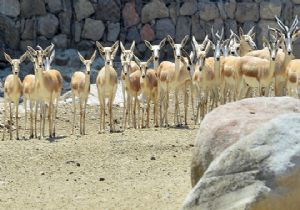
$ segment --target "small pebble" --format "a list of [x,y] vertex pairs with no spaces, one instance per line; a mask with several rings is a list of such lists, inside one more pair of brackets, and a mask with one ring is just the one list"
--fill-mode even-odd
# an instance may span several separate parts
[[153,156],[152,155],[151,160],[155,160],[157,159]]
[[105,178],[99,178],[99,181],[105,181]]

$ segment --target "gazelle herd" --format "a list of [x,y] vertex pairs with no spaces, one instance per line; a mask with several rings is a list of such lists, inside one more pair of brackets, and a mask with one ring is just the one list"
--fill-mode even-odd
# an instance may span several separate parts
[[[122,70],[121,75],[124,104],[122,129],[132,127],[137,128],[150,127],[150,107],[152,102],[154,106],[153,111],[154,126],[169,126],[169,120],[168,115],[170,98],[170,94],[174,92],[175,107],[174,116],[174,125],[178,126],[182,124],[179,99],[183,94],[184,124],[188,124],[189,95],[191,99],[191,104],[193,112],[193,118],[196,124],[204,117],[206,113],[221,104],[234,100],[238,100],[250,96],[249,88],[257,88],[259,96],[269,96],[271,87],[274,82],[275,96],[291,95],[296,93],[300,87],[300,59],[294,59],[292,52],[293,43],[300,35],[297,16],[290,27],[286,26],[279,18],[275,17],[279,28],[268,28],[268,38],[263,37],[264,48],[258,51],[253,40],[255,36],[254,28],[245,34],[241,28],[238,35],[231,31],[230,37],[224,40],[224,29],[215,33],[212,28],[212,41],[206,36],[203,42],[199,44],[193,36],[191,43],[193,49],[189,55],[184,48],[189,38],[187,35],[180,43],[175,43],[171,36],[168,36],[157,45],[152,45],[146,40],[145,44],[152,52],[152,56],[143,62],[134,54],[135,42],[133,42],[129,49],[125,49],[123,43],[117,41],[110,47],[104,47],[97,41],[96,45],[100,55],[103,59],[105,64],[99,71],[96,81],[100,111],[99,134],[105,131],[105,113],[108,108],[110,131],[115,131],[113,112],[113,102],[117,92],[118,76],[113,64],[120,44]],[[8,104],[10,115],[9,126],[10,139],[12,139],[12,102],[15,106],[16,126],[16,135],[19,140],[18,121],[18,107],[20,95],[24,94],[25,116],[25,131],[27,127],[27,101],[30,105],[30,138],[37,137],[37,121],[38,111],[40,116],[39,133],[40,138],[44,137],[46,114],[48,109],[49,138],[56,136],[55,128],[59,97],[60,97],[63,85],[63,79],[59,71],[51,68],[51,63],[54,57],[54,44],[44,50],[39,46],[35,49],[29,46],[27,52],[18,59],[13,59],[5,53],[5,57],[12,67],[12,74],[7,77],[4,84],[4,126],[6,122]],[[85,72],[77,71],[72,75],[71,86],[73,109],[72,134],[74,134],[76,119],[76,96],[79,100],[80,114],[80,134],[85,135],[85,123],[87,104],[91,81],[90,76],[91,66],[96,57],[96,50],[89,59],[85,59],[78,51],[79,58],[85,66]],[[26,76],[22,83],[18,76],[20,65],[28,57],[33,64],[35,74]],[[161,50],[167,43],[173,48],[174,62],[159,60]],[[214,53],[212,57],[208,57],[212,49]],[[142,107],[142,117],[140,117],[140,107]],[[3,140],[6,135],[3,131]],[[153,63],[153,68],[148,67]],[[146,112],[146,121],[144,116]]]

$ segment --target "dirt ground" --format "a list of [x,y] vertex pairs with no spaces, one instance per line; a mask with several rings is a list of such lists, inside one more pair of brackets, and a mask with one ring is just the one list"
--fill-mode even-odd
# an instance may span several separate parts
[[[71,127],[71,106],[67,104],[60,106],[58,117],[57,139],[53,140],[46,139],[42,140],[34,139],[28,140],[28,131],[24,132],[24,115],[21,115],[21,135],[25,135],[25,139],[11,141],[7,139],[0,142],[0,209],[144,209],[173,209],[179,209],[190,188],[190,164],[191,152],[198,128],[193,125],[183,128],[171,128],[129,129],[124,132],[114,133],[97,134],[98,128],[98,109],[89,106],[87,117],[87,135],[81,137],[77,135],[70,135]],[[119,126],[121,121],[121,113],[119,108],[114,108]]]

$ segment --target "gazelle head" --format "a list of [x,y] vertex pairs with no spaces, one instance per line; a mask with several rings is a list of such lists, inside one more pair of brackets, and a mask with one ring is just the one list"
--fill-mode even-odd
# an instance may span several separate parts
[[230,49],[230,44],[231,40],[230,38],[225,40],[223,42],[222,40],[221,47],[221,51],[224,57],[227,57],[229,55]]
[[144,78],[145,78],[148,68],[148,66],[151,62],[153,60],[153,56],[151,56],[146,62],[142,62],[137,58],[139,57],[134,56],[135,61],[140,68],[141,70],[141,77]]
[[35,50],[31,47],[29,46],[27,47],[30,60],[33,62],[36,68],[34,69],[40,69],[44,70],[44,63],[46,59],[53,50],[54,48],[54,44],[50,44],[52,45],[48,46],[44,51],[41,46],[37,46],[37,50]]
[[175,60],[177,59],[178,61],[182,55],[182,50],[186,44],[189,38],[189,36],[187,35],[184,37],[180,44],[175,44],[175,43],[171,36],[169,35],[168,34],[167,38],[173,50],[174,54]]
[[221,33],[220,35],[218,30],[215,34],[213,28],[211,29],[212,35],[213,40],[212,47],[214,50],[214,57],[216,61],[219,61],[220,60],[221,52],[221,45],[223,38],[224,32],[224,28],[222,28]]
[[119,45],[119,41],[117,41],[110,47],[104,47],[99,43],[101,42],[96,41],[96,45],[99,51],[102,58],[104,59],[105,63],[106,66],[111,65],[112,65],[112,63],[116,55]]
[[51,56],[46,56],[44,63],[44,66],[46,71],[49,70],[50,70],[51,66],[51,64],[53,61],[55,57],[55,50],[53,50],[51,54],[49,55]]
[[211,47],[211,41],[209,40],[207,41],[206,42],[204,48],[197,54],[196,55],[196,62],[195,66],[196,64],[195,70],[203,71],[202,70],[205,64],[205,62],[207,55],[208,54]]
[[228,53],[233,56],[238,56],[240,52],[240,48],[239,37],[231,30],[230,29],[231,34],[229,40],[230,40],[229,43],[229,51]]
[[96,55],[96,52],[98,51],[95,50],[91,57],[91,58],[86,60],[80,53],[79,51],[78,54],[81,61],[85,66],[85,73],[88,75],[90,75],[91,67],[92,64],[95,59]]
[[287,51],[288,55],[291,55],[293,50],[292,47],[292,42],[298,38],[300,29],[298,26],[297,28],[298,22],[298,20],[297,15],[296,15],[294,20],[290,27],[287,26],[283,24],[283,22],[276,16],[275,16],[278,26],[279,24],[280,29],[281,30],[272,28],[272,30],[276,31],[280,36],[283,42],[284,42],[285,50]]
[[4,52],[5,59],[11,64],[12,68],[12,74],[17,76],[19,74],[20,68],[20,64],[25,60],[27,56],[27,52],[26,52],[18,59],[12,59],[11,56]]
[[133,41],[131,46],[130,49],[126,50],[122,42],[120,42],[121,54],[121,58],[122,70],[125,76],[126,75],[127,75],[128,70],[130,63],[134,56],[135,41]]
[[254,41],[255,36],[254,27],[254,26],[247,32],[249,33],[244,33],[243,29],[240,26],[239,31],[239,42],[242,44],[246,43],[245,44],[250,48],[249,51],[252,50],[258,49],[257,48],[257,47]]
[[151,45],[149,41],[145,40],[144,41],[146,46],[152,51],[152,55],[155,62],[158,62],[159,60],[160,52],[161,48],[165,45],[166,39],[165,37],[163,40],[161,40],[160,44],[156,45]]
[[264,45],[268,48],[270,55],[271,60],[274,61],[276,60],[277,53],[279,48],[279,45],[280,41],[278,39],[277,34],[273,35],[271,34],[271,30],[269,27],[268,34],[268,40],[264,37],[263,36],[263,41]]

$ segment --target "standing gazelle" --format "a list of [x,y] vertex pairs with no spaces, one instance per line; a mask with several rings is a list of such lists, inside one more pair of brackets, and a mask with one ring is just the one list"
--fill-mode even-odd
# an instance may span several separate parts
[[96,51],[95,50],[90,60],[85,60],[83,56],[78,52],[79,57],[81,61],[85,66],[85,73],[81,72],[82,71],[77,71],[72,75],[71,82],[72,99],[73,105],[73,119],[72,134],[74,134],[76,110],[75,96],[79,98],[80,110],[80,133],[81,135],[85,135],[85,127],[86,109],[88,97],[90,90],[90,75],[91,65],[92,63],[95,59],[96,55]]
[[[150,104],[151,100],[153,101],[154,105],[154,119],[155,127],[158,127],[158,82],[157,75],[155,69],[149,69],[148,66],[151,61],[152,61],[153,57],[152,56],[145,62],[141,62],[136,56],[135,59],[141,70],[141,77],[140,79],[141,89],[146,99],[147,106],[146,111],[147,112],[146,127],[149,128],[150,114]],[[142,125],[143,128],[144,126],[144,119],[143,121],[144,115],[144,107],[143,105]]]
[[15,114],[16,120],[16,139],[19,140],[19,132],[18,117],[18,113],[19,99],[22,94],[22,90],[23,88],[22,83],[19,77],[20,65],[26,58],[27,57],[27,53],[23,54],[20,58],[21,59],[12,59],[8,54],[4,53],[6,60],[11,64],[12,68],[12,74],[8,75],[5,80],[4,87],[4,114],[3,125],[4,123],[3,139],[4,141],[5,135],[6,116],[7,108],[7,103],[9,103],[10,118],[9,122],[9,126],[10,140],[12,140],[12,106],[11,108],[13,102],[14,103],[16,110]]
[[[36,81],[35,86],[38,90],[38,97],[41,104],[40,105],[41,118],[40,125],[40,137],[43,138],[44,136],[44,125],[45,121],[46,103],[48,106],[49,134],[49,138],[55,137],[56,133],[55,132],[55,123],[57,110],[58,106],[58,102],[62,89],[63,79],[59,71],[52,69],[45,71],[44,65],[45,59],[53,49],[54,45],[52,44],[44,50],[38,46],[38,50],[34,50],[32,47],[28,46],[28,51],[31,57],[31,59],[36,67]],[[55,107],[54,105],[55,102]]]
[[104,132],[105,126],[105,100],[108,99],[109,112],[110,116],[110,132],[114,131],[114,124],[112,111],[112,107],[115,97],[117,89],[117,73],[113,66],[113,61],[115,57],[116,53],[118,49],[119,43],[118,41],[115,42],[112,47],[103,47],[97,40],[96,44],[99,51],[101,55],[105,62],[105,66],[101,68],[101,69],[98,74],[96,81],[97,88],[98,92],[98,96],[100,105],[100,118],[99,133],[100,133]]

